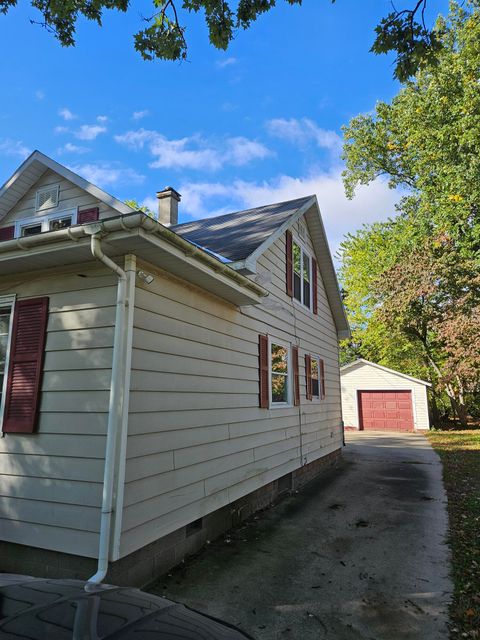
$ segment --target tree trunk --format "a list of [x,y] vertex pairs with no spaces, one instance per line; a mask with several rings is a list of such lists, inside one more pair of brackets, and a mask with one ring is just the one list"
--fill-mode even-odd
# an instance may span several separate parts
[[455,413],[463,430],[468,428],[468,419],[466,406],[452,397],[450,397],[451,403]]
[[435,427],[439,428],[442,426],[441,423],[440,413],[438,407],[435,394],[432,392],[430,395],[430,402],[429,404],[431,416],[431,421]]

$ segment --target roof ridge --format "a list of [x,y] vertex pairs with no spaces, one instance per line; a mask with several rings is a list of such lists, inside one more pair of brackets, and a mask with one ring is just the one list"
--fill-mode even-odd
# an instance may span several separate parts
[[212,221],[220,221],[226,218],[255,211],[259,211],[268,207],[277,207],[295,202],[305,201],[313,197],[310,195],[272,203],[267,203],[262,205],[228,213],[217,216],[208,216],[194,220],[173,225],[169,228],[174,229],[201,222]]

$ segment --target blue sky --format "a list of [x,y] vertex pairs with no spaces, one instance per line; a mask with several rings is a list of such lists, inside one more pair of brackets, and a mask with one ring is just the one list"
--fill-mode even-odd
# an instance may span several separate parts
[[139,0],[127,14],[105,13],[103,29],[83,21],[77,28],[77,47],[63,50],[53,36],[28,21],[39,17],[27,1],[1,18],[2,102],[0,109],[0,183],[6,179],[31,150],[37,148],[122,199],[132,198],[155,207],[155,192],[169,184],[182,193],[181,222],[316,192],[334,251],[345,233],[357,229],[363,223],[392,215],[396,196],[381,181],[361,190],[353,202],[346,202],[341,182],[341,126],[358,113],[371,111],[377,100],[390,100],[399,88],[392,78],[392,58],[369,53],[375,25],[391,8],[388,0],[341,0],[332,5],[328,0],[304,0],[303,7],[292,7],[284,1],[237,37],[226,53],[210,47],[202,16],[186,16],[189,61],[185,63],[144,62],[132,47],[132,34],[141,27],[141,16],[151,13],[151,0]]

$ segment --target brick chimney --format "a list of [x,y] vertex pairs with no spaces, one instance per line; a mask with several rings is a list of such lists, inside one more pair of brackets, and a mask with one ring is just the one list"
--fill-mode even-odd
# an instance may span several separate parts
[[176,225],[178,222],[178,204],[181,199],[181,195],[176,190],[169,186],[156,193],[159,202],[158,207],[158,221],[166,226]]

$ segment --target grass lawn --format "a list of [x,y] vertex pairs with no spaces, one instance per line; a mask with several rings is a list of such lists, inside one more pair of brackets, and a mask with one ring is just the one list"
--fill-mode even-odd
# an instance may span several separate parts
[[454,595],[450,613],[452,621],[451,638],[480,638],[480,430],[464,431],[434,431],[427,434],[430,442],[441,458],[443,465],[444,482],[448,498],[448,508],[450,525],[449,540],[453,558]]

